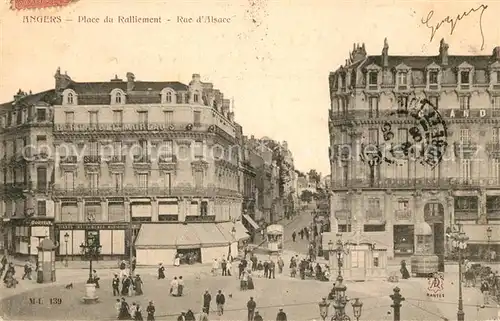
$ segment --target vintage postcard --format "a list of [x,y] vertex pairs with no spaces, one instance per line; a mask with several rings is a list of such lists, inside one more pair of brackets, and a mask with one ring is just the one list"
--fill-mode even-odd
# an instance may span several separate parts
[[276,0],[3,0],[0,11],[0,320],[102,320],[237,321],[500,320],[500,30],[498,1]]

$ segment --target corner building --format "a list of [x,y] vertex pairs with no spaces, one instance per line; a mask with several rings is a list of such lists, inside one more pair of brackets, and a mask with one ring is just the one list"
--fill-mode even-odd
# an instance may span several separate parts
[[[500,82],[500,47],[496,47],[490,56],[458,56],[449,54],[449,47],[442,39],[437,56],[389,56],[389,46],[386,38],[380,55],[368,56],[364,45],[355,44],[345,64],[329,75],[331,106],[329,114],[331,181],[331,212],[332,232],[349,232],[361,234],[388,249],[388,257],[407,256],[419,253],[436,254],[442,261],[450,252],[451,245],[446,240],[446,232],[456,223],[462,223],[464,232],[470,237],[468,253],[471,258],[485,257],[489,250],[499,250],[500,220]],[[380,146],[384,143],[383,124],[390,123],[393,136],[392,143],[411,142],[410,128],[414,126],[414,120],[394,112],[399,109],[409,109],[412,98],[427,99],[437,109],[447,126],[447,149],[442,161],[433,168],[412,159],[401,159],[395,164],[382,163],[371,167],[358,158],[361,144],[371,144]],[[432,235],[433,243],[426,247],[419,235]],[[486,237],[488,226],[492,229],[491,238]]]
[[[53,134],[56,166],[51,193],[54,199],[55,235],[61,245],[59,254],[77,259],[80,255],[79,245],[89,239],[97,240],[102,246],[102,258],[127,257],[133,244],[138,264],[172,264],[176,254],[194,254],[197,261],[208,262],[230,253],[237,255],[239,241],[247,239],[248,235],[240,220],[242,199],[239,189],[239,147],[237,137],[237,126],[229,101],[210,83],[200,82],[200,75],[194,74],[188,86],[179,82],[155,82],[137,81],[133,73],[127,73],[125,80],[117,78],[104,82],[76,82],[58,70],[55,74],[57,101],[54,105],[54,127]],[[68,245],[64,240],[65,234],[69,235]]]

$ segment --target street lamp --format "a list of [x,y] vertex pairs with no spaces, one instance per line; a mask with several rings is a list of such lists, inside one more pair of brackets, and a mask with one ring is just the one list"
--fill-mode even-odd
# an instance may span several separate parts
[[462,230],[462,224],[458,224],[454,227],[454,231],[451,233],[450,237],[452,240],[452,246],[458,253],[459,277],[459,295],[458,302],[457,321],[464,321],[463,301],[462,294],[462,284],[463,280],[462,269],[462,255],[467,246],[467,241],[470,239],[466,235]]
[[93,259],[98,257],[99,254],[102,246],[99,244],[94,240],[91,242],[84,243],[82,242],[80,246],[82,255],[83,256],[89,259],[89,279],[87,280],[87,284],[89,284],[93,283],[92,270]]
[[353,299],[355,300],[352,304],[354,317],[355,317],[357,321],[359,321],[359,319],[361,316],[362,309],[363,303],[357,298]]
[[68,247],[69,235],[67,232],[64,234],[65,250],[65,267],[68,267]]
[[349,298],[347,298],[346,293],[347,287],[343,283],[343,278],[340,274],[337,278],[336,283],[334,287],[335,295],[333,302],[333,306],[335,310],[335,314],[332,320],[339,321],[350,321],[349,317],[345,312],[345,307],[349,301]]
[[488,226],[487,231],[486,229],[487,234],[488,244],[488,253],[487,251],[488,257],[488,261],[491,261],[491,243],[490,245],[492,234],[492,230],[491,226]]
[[343,242],[341,238],[343,236],[340,234],[338,234],[338,239],[336,243],[336,253],[337,257],[338,273],[339,276],[342,276],[343,259],[345,255],[349,254],[349,243],[347,242]]
[[326,301],[326,298],[322,298],[322,300],[319,304],[320,315],[323,321],[325,321],[327,316],[328,316],[328,311],[330,304],[330,303]]

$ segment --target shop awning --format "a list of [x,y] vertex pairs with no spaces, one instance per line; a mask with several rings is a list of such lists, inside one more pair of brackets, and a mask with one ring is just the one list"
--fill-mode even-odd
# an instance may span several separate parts
[[210,223],[206,223],[204,224],[190,224],[196,232],[196,234],[201,243],[201,247],[213,247],[226,246],[230,244],[230,243],[226,238],[224,234],[217,228],[216,224]]
[[[235,223],[230,222],[220,223],[216,224],[218,228],[224,236],[228,242],[231,242],[245,240],[249,238],[250,237],[247,230],[246,229],[240,221],[239,221]],[[232,232],[233,228],[234,226],[234,233]]]
[[256,230],[257,230],[261,227],[247,214],[243,214],[243,216],[248,223]]

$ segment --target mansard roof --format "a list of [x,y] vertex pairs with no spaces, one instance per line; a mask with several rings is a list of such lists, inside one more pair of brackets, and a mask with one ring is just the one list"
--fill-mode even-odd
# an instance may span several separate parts
[[[443,67],[440,56],[390,56],[388,58],[388,68],[394,68],[403,63],[414,70],[425,70],[426,67],[434,62]],[[448,55],[448,64],[444,67],[449,68],[453,68],[457,67],[464,62],[468,63],[476,69],[480,69],[485,70],[495,61],[491,55],[464,56]],[[382,55],[375,55],[373,56],[368,56],[364,62],[362,67],[365,67],[374,64],[382,66],[383,62]]]
[[[109,94],[112,90],[117,88],[127,92],[127,82],[125,81],[92,82],[74,82],[72,81],[66,88],[74,90],[77,94]],[[159,92],[165,88],[171,88],[175,91],[188,91],[188,86],[184,84],[177,81],[158,82],[150,81],[134,81],[133,91],[155,91]]]
[[52,90],[48,90],[33,94],[28,94],[16,101],[12,101],[0,104],[0,109],[3,109],[11,107],[14,105],[18,106],[21,105],[28,106],[33,105],[40,102],[44,102],[50,104],[54,102],[56,98],[56,94],[54,89],[50,89]]

